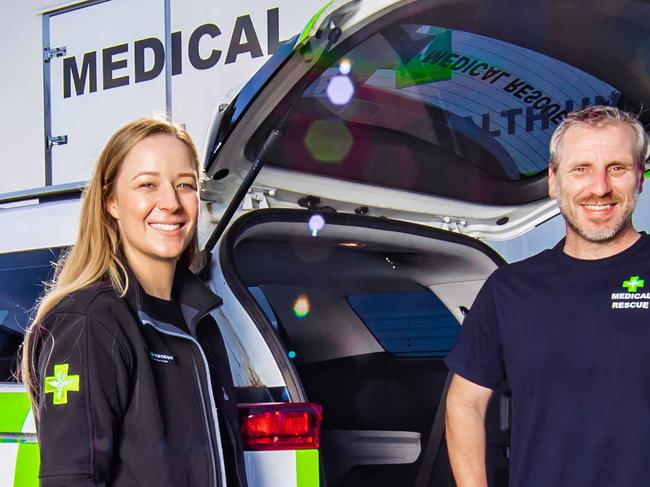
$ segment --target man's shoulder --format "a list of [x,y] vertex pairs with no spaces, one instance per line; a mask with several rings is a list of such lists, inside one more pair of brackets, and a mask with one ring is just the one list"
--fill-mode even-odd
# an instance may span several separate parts
[[516,262],[506,264],[497,269],[489,278],[495,283],[512,279],[517,279],[524,278],[528,276],[537,276],[542,272],[546,272],[552,270],[556,261],[556,257],[557,250],[553,249],[546,249],[539,253]]

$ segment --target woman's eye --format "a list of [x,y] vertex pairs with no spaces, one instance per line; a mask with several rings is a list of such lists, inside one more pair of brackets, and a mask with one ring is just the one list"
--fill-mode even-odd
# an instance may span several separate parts
[[138,185],[138,188],[142,188],[146,189],[153,188],[154,186],[154,184],[149,182],[143,182]]
[[177,186],[179,186],[179,188],[196,190],[196,185],[193,183],[181,183]]

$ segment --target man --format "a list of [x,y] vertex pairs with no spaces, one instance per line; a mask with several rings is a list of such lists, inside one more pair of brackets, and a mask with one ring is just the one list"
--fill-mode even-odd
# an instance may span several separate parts
[[512,391],[511,487],[624,487],[649,484],[650,472],[650,236],[635,231],[631,219],[642,186],[648,138],[637,118],[615,108],[598,106],[571,113],[556,130],[550,142],[549,193],[557,202],[566,221],[566,237],[555,248],[498,270],[486,281],[463,325],[459,342],[445,361],[454,375],[448,392],[446,424],[449,455],[458,487],[486,487],[484,414],[493,389],[507,378]]

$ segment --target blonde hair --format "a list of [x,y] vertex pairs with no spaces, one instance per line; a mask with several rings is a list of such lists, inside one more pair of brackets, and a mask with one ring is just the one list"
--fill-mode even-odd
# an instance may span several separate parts
[[628,126],[633,130],[635,137],[635,157],[642,172],[644,171],[648,149],[648,136],[645,131],[643,126],[635,115],[629,113],[615,107],[601,105],[587,107],[580,110],[569,113],[555,130],[551,138],[549,146],[550,157],[549,164],[553,171],[556,171],[561,160],[562,144],[564,136],[568,129],[574,126],[582,126],[599,128],[608,124],[621,123]]
[[[20,361],[20,377],[25,385],[35,412],[38,390],[35,367],[34,344],[44,316],[67,296],[100,280],[107,279],[120,296],[124,296],[128,288],[128,279],[125,268],[117,257],[120,241],[117,223],[107,210],[107,201],[111,195],[123,161],[136,144],[151,135],[166,134],[176,137],[187,146],[196,165],[197,177],[200,173],[197,149],[187,131],[183,128],[161,118],[148,117],[135,120],[124,125],[113,134],[98,157],[93,173],[83,193],[78,233],[75,244],[61,257],[55,266],[55,277],[46,287],[46,292],[37,305],[35,316],[27,330],[22,347]],[[198,249],[197,237],[195,235],[181,257],[181,261],[189,266]]]

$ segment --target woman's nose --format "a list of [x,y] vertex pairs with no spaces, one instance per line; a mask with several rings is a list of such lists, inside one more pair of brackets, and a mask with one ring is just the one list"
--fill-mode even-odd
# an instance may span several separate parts
[[172,213],[176,212],[181,206],[178,196],[175,189],[173,185],[169,184],[165,184],[160,186],[160,196],[158,204],[158,207],[162,210]]

